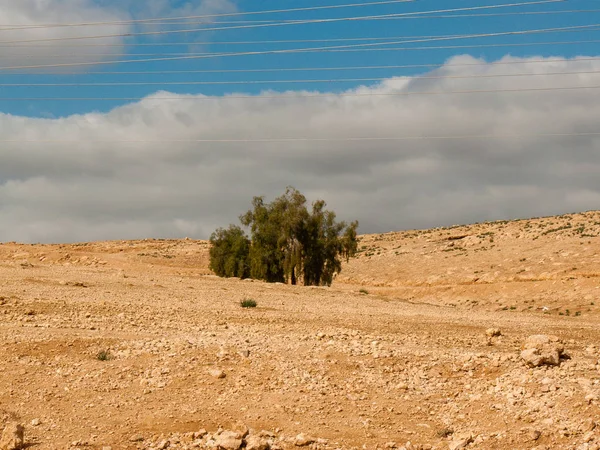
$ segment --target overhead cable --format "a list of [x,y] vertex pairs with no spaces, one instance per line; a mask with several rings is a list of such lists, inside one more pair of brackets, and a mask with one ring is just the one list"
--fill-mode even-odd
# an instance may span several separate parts
[[[563,41],[549,41],[518,43],[473,44],[460,45],[438,46],[401,47],[361,48],[322,49],[320,48],[313,49],[309,48],[297,50],[289,53],[318,53],[322,52],[327,53],[364,52],[399,51],[414,51],[429,50],[452,49],[486,48],[509,47],[548,46],[549,45],[577,45],[591,43],[599,43],[600,39],[593,40]],[[191,53],[171,52],[165,53],[139,53],[129,54],[125,53],[121,54],[92,54],[92,56],[142,56],[146,57],[151,56],[161,57],[174,56],[222,56],[224,53],[214,52]],[[14,54],[12,55],[0,55],[0,59],[40,58],[40,54]],[[56,54],[45,54],[44,57],[67,58],[81,58],[87,56],[87,54],[70,54],[66,55]],[[378,43],[380,46],[385,44]]]
[[[379,70],[404,69],[469,67],[505,65],[542,64],[581,62],[589,62],[600,61],[600,57],[576,57],[571,59],[563,58],[532,59],[512,61],[506,61],[502,60],[498,61],[467,63],[453,63],[447,64],[443,62],[439,63],[421,64],[387,65],[357,66],[322,67],[281,67],[246,69],[207,69],[140,71],[97,71],[85,72],[86,75],[171,75],[175,74],[240,73],[258,73],[291,72],[336,71],[361,70]],[[56,75],[52,72],[11,72],[3,75],[24,75],[33,76]],[[62,75],[77,75],[81,72],[66,72],[60,71]]]
[[[4,67],[0,67],[0,70],[10,70],[66,67],[78,67],[96,65],[121,64],[147,62],[186,60],[201,59],[219,57],[244,56],[274,54],[298,53],[318,51],[324,52],[334,50],[342,50],[346,49],[374,47],[382,44],[377,42],[373,43],[352,44],[333,46],[270,50],[237,52],[221,53],[216,53],[159,58],[152,58],[87,62],[62,63],[50,64],[26,65]],[[391,41],[386,43],[386,45],[399,44],[407,44],[438,41],[443,41],[459,39],[470,39],[476,37],[494,37],[512,35],[522,35],[552,32],[562,30],[588,29],[597,28],[600,24],[591,24],[566,27],[561,27],[503,32],[475,34],[449,37],[440,37],[423,39],[396,41]]]
[[449,135],[434,135],[424,136],[420,135],[404,136],[382,137],[355,137],[333,138],[303,138],[299,137],[279,138],[269,138],[215,139],[113,139],[91,140],[39,139],[0,139],[1,143],[93,143],[271,143],[294,142],[350,142],[373,141],[393,141],[416,140],[451,140],[474,139],[497,139],[531,137],[591,137],[600,136],[600,132],[566,132],[564,133],[517,133],[495,134]]
[[[414,16],[398,17],[377,17],[356,18],[356,20],[401,20],[434,19],[455,19],[479,17],[485,18],[490,17],[495,17],[533,15],[551,15],[582,14],[599,13],[600,9],[573,9],[569,10],[530,11],[492,13],[481,13],[459,14]],[[218,21],[219,24],[267,24],[287,22],[295,22],[298,20],[252,20]],[[192,18],[190,21],[174,22],[159,22],[148,24],[153,26],[160,25],[188,25],[196,23],[207,23],[200,20],[194,21]],[[63,44],[66,46],[100,46],[105,44]],[[154,45],[152,44],[143,44],[137,43],[134,45]],[[119,44],[106,44],[109,45],[121,45]]]
[[0,83],[0,87],[112,87],[135,86],[182,86],[205,85],[248,85],[265,84],[330,83],[359,82],[368,82],[383,81],[400,78],[407,78],[414,81],[436,79],[487,79],[500,78],[550,76],[577,75],[583,75],[600,74],[600,70],[592,70],[590,71],[558,72],[538,73],[490,74],[458,75],[447,75],[431,76],[425,75],[403,76],[360,78],[324,79],[299,79],[287,80],[283,79],[269,80],[215,81],[192,81],[170,82],[99,82],[86,83],[82,82],[74,83]]
[[[384,0],[386,1],[366,2],[336,5],[326,5],[307,7],[284,9],[240,12],[184,16],[138,19],[115,21],[91,22],[65,23],[22,25],[17,26],[11,25],[0,25],[0,31],[9,31],[48,28],[81,27],[96,26],[122,25],[141,24],[155,24],[155,22],[167,22],[181,20],[203,20],[224,17],[256,15],[309,11],[332,9],[337,9],[359,7],[370,7],[380,5],[403,3],[411,3],[416,0]],[[563,0],[554,0],[557,1],[565,1]]]
[[236,95],[208,96],[189,94],[176,94],[166,97],[151,96],[141,97],[0,97],[0,101],[8,101],[12,102],[23,101],[143,101],[187,100],[192,101],[215,100],[242,99],[251,99],[258,100],[269,99],[302,98],[353,97],[399,97],[425,95],[479,94],[490,93],[510,93],[533,92],[567,91],[586,90],[593,90],[600,89],[600,85],[586,86],[547,87],[529,88],[520,88],[469,90],[449,91],[423,91],[401,92],[389,92],[381,93],[377,92],[365,93],[350,93],[346,92],[340,93],[320,93],[314,94],[302,92],[296,92],[292,95],[287,94],[267,95],[260,94],[256,95]]
[[[140,43],[130,44],[134,47],[162,47],[185,46],[187,47],[201,45],[248,45],[281,44],[315,43],[324,42],[345,42],[368,41],[377,41],[383,45],[387,44],[387,41],[402,40],[410,41],[420,39],[445,38],[463,38],[464,34],[451,34],[449,35],[423,35],[403,36],[369,37],[333,38],[309,39],[267,40],[223,41],[167,42],[147,43]],[[93,47],[123,47],[123,44],[79,43],[61,45],[61,47],[80,47],[84,48]],[[19,51],[24,48],[52,48],[54,44],[44,45],[40,44],[30,45],[24,45],[2,44],[0,48],[19,49]],[[597,29],[585,27],[573,29],[569,28],[561,29],[551,29],[551,33],[570,33],[575,32],[600,31],[600,23]],[[106,53],[105,55],[115,55],[115,53]],[[479,38],[479,35],[474,35],[474,38]],[[94,56],[99,54],[94,52]],[[19,52],[19,56],[24,55]]]
[[170,34],[183,33],[240,29],[257,28],[277,26],[331,23],[335,22],[360,20],[387,17],[397,17],[434,14],[438,13],[466,11],[485,9],[502,8],[540,4],[561,2],[566,0],[538,0],[540,1],[490,5],[461,8],[421,11],[379,15],[355,16],[336,18],[315,19],[301,20],[285,22],[227,27],[216,27],[175,30],[168,30],[132,33],[123,33],[107,34],[87,36],[76,36],[55,38],[0,41],[0,44],[8,44],[42,42],[69,41],[87,39],[100,39],[120,37],[146,36],[153,35],[166,35]]

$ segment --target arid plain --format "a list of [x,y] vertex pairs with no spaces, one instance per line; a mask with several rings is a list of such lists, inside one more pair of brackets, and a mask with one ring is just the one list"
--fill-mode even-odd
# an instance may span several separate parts
[[[216,278],[208,269],[208,242],[190,240],[120,241],[62,245],[0,244],[0,425],[16,423],[25,426],[25,445],[35,449],[89,448],[93,449],[246,448],[250,450],[301,448],[326,449],[373,448],[440,449],[600,449],[600,370],[600,211],[563,216],[361,236],[358,257],[351,260],[329,289]],[[565,353],[559,365],[528,367],[520,356],[528,335],[554,335],[564,342]],[[241,299],[256,299],[257,308],[240,308]]]

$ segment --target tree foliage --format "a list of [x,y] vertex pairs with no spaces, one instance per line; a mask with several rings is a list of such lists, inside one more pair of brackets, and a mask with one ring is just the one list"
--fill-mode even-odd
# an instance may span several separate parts
[[243,230],[239,226],[231,225],[228,229],[220,228],[213,233],[210,238],[211,247],[209,252],[210,256],[210,262],[209,266],[218,276],[225,277],[233,277],[246,278],[250,276],[249,256],[250,252],[250,241]]
[[[241,228],[232,225],[228,230],[219,229],[211,237],[211,243],[219,249],[214,252],[211,248],[211,267],[219,276],[236,276],[227,268],[247,267],[250,277],[270,282],[279,282],[295,284],[300,280],[306,285],[330,285],[336,273],[341,271],[343,257],[347,260],[357,252],[357,234],[358,222],[349,223],[337,222],[335,213],[326,209],[326,203],[322,200],[315,201],[309,213],[304,195],[292,187],[288,187],[285,193],[270,203],[265,203],[264,197],[254,197],[251,209],[240,217],[241,223],[250,230],[251,241],[246,237]],[[231,242],[247,242],[247,247],[231,245]],[[248,253],[233,251],[242,247],[248,249]]]

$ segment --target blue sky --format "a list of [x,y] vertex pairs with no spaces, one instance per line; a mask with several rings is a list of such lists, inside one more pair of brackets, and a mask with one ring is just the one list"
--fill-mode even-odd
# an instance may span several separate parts
[[[152,74],[153,71],[176,70],[232,70],[243,69],[441,64],[451,56],[465,53],[488,60],[495,60],[507,54],[518,56],[571,56],[596,54],[600,43],[512,46],[447,49],[425,49],[421,48],[458,45],[523,44],[562,41],[600,40],[600,31],[593,29],[584,31],[480,38],[389,46],[412,48],[412,50],[339,52],[242,56],[161,62],[105,65],[86,67],[87,71],[98,72],[131,71],[148,73],[135,75],[104,74],[47,75],[0,72],[0,80],[4,83],[56,83],[141,82],[234,81],[389,77],[427,72],[427,69],[360,70],[303,72],[171,74]],[[321,46],[344,45],[344,42],[235,45],[210,44],[191,47],[187,45],[161,46],[154,44],[210,42],[381,37],[385,38],[431,35],[474,34],[583,25],[600,23],[600,13],[577,14],[514,15],[483,17],[356,21],[174,34],[162,36],[139,36],[126,39],[125,55],[110,59],[140,59],[139,53],[157,54],[199,52],[238,52]],[[162,89],[172,92],[214,95],[234,92],[257,93],[264,89],[287,90],[305,89],[335,92],[370,82],[347,82],[341,83],[271,84],[204,86],[170,86],[166,85],[114,87],[0,87],[0,97],[143,97]],[[510,1],[464,0],[453,2],[434,0],[416,0],[409,3],[250,16],[236,16],[219,19],[223,21],[252,20],[295,20],[389,14],[510,3]],[[75,102],[53,101],[4,102],[0,107],[1,112],[26,116],[53,117],[93,111],[106,111],[128,101]],[[475,11],[470,14],[488,14],[579,9],[595,9],[598,5],[596,0],[570,0],[555,3]],[[348,0],[333,0],[326,3],[313,1],[291,2],[240,0],[234,3],[240,12],[323,5],[347,4]],[[201,2],[170,1],[171,11],[185,11],[184,6],[198,6]],[[148,17],[139,9],[123,11],[135,18]],[[118,8],[119,3],[98,1],[98,5]],[[72,53],[87,52],[86,47],[70,47]],[[205,27],[227,27],[233,24],[210,24]],[[136,31],[148,31],[148,26],[138,26]],[[175,25],[162,28],[174,30],[182,27]],[[65,41],[68,46],[79,41]],[[80,42],[99,42],[92,39]],[[464,11],[452,15],[469,14]]]

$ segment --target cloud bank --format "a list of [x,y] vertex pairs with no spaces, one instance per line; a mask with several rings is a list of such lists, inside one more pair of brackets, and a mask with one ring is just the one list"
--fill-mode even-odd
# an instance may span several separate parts
[[[128,14],[116,8],[101,6],[90,0],[19,0],[2,2],[0,6],[0,67],[26,66],[35,65],[69,63],[87,63],[114,59],[114,55],[121,54],[124,49],[125,42],[123,37],[112,37],[79,41],[59,40],[55,39],[75,38],[99,35],[120,35],[130,31],[129,25],[112,24],[97,26],[73,27],[39,27],[48,24],[67,24],[97,22],[113,22],[131,19]],[[95,45],[90,47],[71,47],[72,43],[90,43]]]
[[[312,92],[265,93],[251,98],[184,96],[162,92],[105,114],[93,113],[57,119],[42,119],[0,115],[0,134],[3,140],[69,140],[77,143],[3,143],[0,152],[0,241],[50,242],[155,237],[185,237],[207,238],[215,227],[237,221],[237,216],[249,207],[252,195],[279,196],[288,184],[297,187],[312,200],[323,197],[342,219],[360,219],[362,232],[376,232],[505,218],[526,217],[598,208],[600,204],[600,136],[540,137],[535,134],[599,132],[600,110],[597,90],[551,90],[534,92],[505,92],[451,95],[396,95],[311,97]],[[600,61],[574,59],[542,64],[488,64],[465,55],[453,58],[446,65],[422,77],[389,79],[375,86],[359,88],[345,93],[394,94],[413,92],[547,88],[600,84],[600,73],[490,78],[471,77],[485,75],[600,71]],[[168,143],[135,141],[214,139],[320,138],[477,135],[493,134],[501,138],[334,142],[273,142]],[[502,62],[525,61],[507,56]],[[134,141],[101,143],[97,140]],[[529,134],[515,139],[511,134]]]

